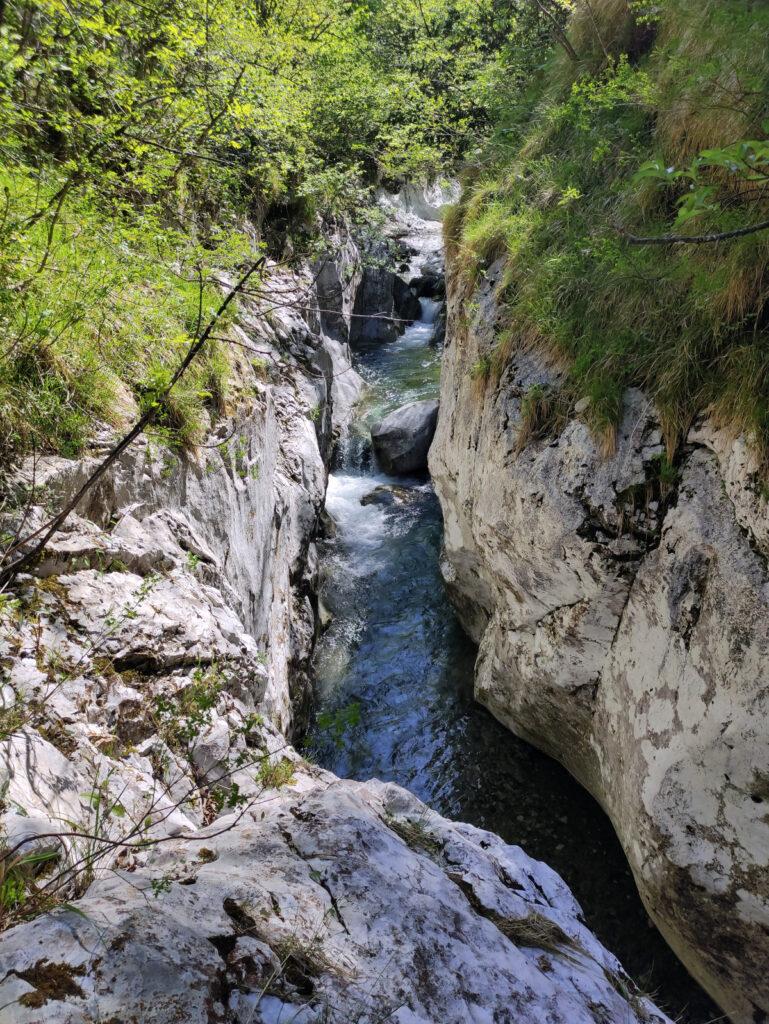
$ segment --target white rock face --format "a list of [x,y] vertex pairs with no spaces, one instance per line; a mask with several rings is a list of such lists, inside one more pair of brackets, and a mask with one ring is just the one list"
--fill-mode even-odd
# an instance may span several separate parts
[[[154,596],[165,608],[162,616],[150,601],[144,616],[145,637],[132,628],[133,645],[124,658],[141,658],[141,644],[147,641],[166,664],[203,658],[213,632],[233,633],[232,612],[248,634],[253,655],[265,658],[269,669],[267,702],[277,726],[290,729],[295,709],[301,713],[315,626],[310,594],[316,566],[312,540],[325,494],[327,457],[364,385],[350,362],[350,351],[343,333],[326,334],[320,314],[311,307],[322,299],[313,293],[309,270],[303,275],[276,274],[263,304],[271,311],[265,319],[258,305],[243,304],[235,330],[237,404],[231,415],[218,423],[196,457],[176,457],[152,443],[136,443],[107,474],[52,543],[36,573],[42,576],[63,575],[74,605],[80,604],[84,629],[89,615],[96,623],[107,607],[125,600],[134,583],[109,574],[99,579],[100,570],[124,567],[141,576],[192,568],[182,601],[172,608],[165,602],[162,583]],[[55,507],[82,484],[98,458],[75,461],[52,457],[39,460],[34,473],[39,499]],[[348,324],[356,278],[352,242],[340,243],[339,256],[324,266],[347,284],[337,292],[337,324]],[[172,641],[179,620],[188,616],[198,621],[199,640],[184,653]],[[109,639],[109,654],[119,657],[120,632]],[[207,584],[220,592],[217,600],[201,593]],[[290,693],[289,665],[295,692]]]
[[[198,614],[177,615],[170,645],[166,625],[189,598],[192,572],[179,568],[151,587],[129,572],[114,571],[98,577],[90,570],[42,582],[28,578],[18,592],[19,608],[2,621],[0,658],[19,657],[8,690],[40,708],[0,748],[0,781],[6,799],[5,842],[57,856],[34,884],[42,894],[60,883],[66,904],[0,936],[0,1024],[92,1024],[97,1021],[203,1024],[275,1024],[279,1021],[458,1024],[470,1021],[518,1024],[668,1024],[585,927],[579,906],[556,874],[490,833],[446,821],[394,784],[344,782],[306,763],[258,712],[263,709],[251,650],[253,642],[213,586],[198,587]],[[110,658],[93,629],[96,607],[111,608]],[[207,629],[208,658],[193,665],[178,656],[199,646],[202,628]],[[141,670],[117,671],[115,661],[139,649]],[[79,900],[85,858],[95,878]],[[32,673],[25,653],[34,650],[40,669]]]
[[[215,434],[224,443],[196,461],[141,447],[127,455],[49,546],[34,575],[18,579],[13,601],[0,605],[3,737],[0,743],[0,850],[46,858],[17,868],[39,913],[0,934],[0,1024],[418,1024],[668,1024],[583,924],[580,908],[556,874],[491,834],[444,820],[395,785],[344,782],[302,760],[284,738],[313,639],[314,533],[325,486],[324,458],[352,391],[335,392],[328,372],[347,358],[343,334],[332,338],[289,316],[267,328],[247,311],[240,326],[247,344],[272,352],[280,374],[243,367],[243,384],[252,394]],[[37,498],[54,503],[84,479],[90,464],[48,459],[36,467]],[[4,905],[4,926],[16,911]]]
[[627,392],[614,456],[605,459],[577,413],[553,434],[523,443],[521,403],[533,387],[558,387],[558,378],[534,353],[515,353],[499,384],[480,387],[470,370],[494,345],[496,266],[477,297],[479,307],[466,332],[459,323],[456,296],[451,304],[438,427],[429,462],[446,521],[444,572],[463,621],[480,645],[475,692],[502,722],[564,763],[606,808],[622,841],[647,908],[677,953],[735,1022],[748,1024],[769,1018],[769,751],[765,727],[769,696],[766,680],[769,651],[769,518],[745,440],[732,441],[703,425],[689,435],[676,485],[660,479],[661,436],[653,407],[638,390]]
[[322,772],[301,766],[293,783],[270,793],[227,831],[226,820],[185,840],[158,847],[139,872],[116,873],[93,885],[74,913],[64,911],[12,929],[0,945],[0,1022],[70,1024],[107,1020],[197,1024],[298,1021],[464,1024],[468,1021],[524,1024],[664,1023],[667,1019],[635,991],[619,965],[580,922],[580,909],[555,873],[489,833],[443,820],[395,785],[344,783]]

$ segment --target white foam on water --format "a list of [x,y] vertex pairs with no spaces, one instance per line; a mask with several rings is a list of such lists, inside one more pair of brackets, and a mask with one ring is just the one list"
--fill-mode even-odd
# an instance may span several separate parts
[[427,298],[419,299],[422,310],[422,315],[420,319],[406,329],[404,333],[392,344],[397,348],[414,348],[428,345],[432,340],[435,329],[435,321],[441,302]]
[[376,550],[381,547],[388,533],[386,516],[382,507],[374,503],[362,505],[360,500],[379,486],[391,482],[388,477],[380,474],[363,476],[339,473],[332,473],[329,478],[326,500],[326,508],[336,524],[342,541],[348,548]]

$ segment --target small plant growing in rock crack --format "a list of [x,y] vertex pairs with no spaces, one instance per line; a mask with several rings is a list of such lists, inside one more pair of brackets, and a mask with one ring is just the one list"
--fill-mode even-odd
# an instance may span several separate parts
[[43,850],[27,853],[19,852],[6,858],[0,858],[0,927],[5,919],[13,920],[16,916],[25,916],[24,911],[29,911],[31,906],[40,907],[40,911],[47,908],[47,902],[38,903],[36,899],[37,888],[35,878],[41,874],[59,858],[59,853],[54,850]]
[[189,551],[186,559],[187,567],[190,572],[194,574],[202,560],[200,556],[193,552]]
[[151,573],[142,580],[142,582],[132,594],[132,599],[119,611],[115,613],[110,613],[104,618],[105,631],[103,635],[105,639],[120,626],[123,621],[134,620],[138,617],[139,607],[161,581],[161,576],[157,573]]
[[289,760],[285,758],[272,763],[269,757],[264,757],[256,776],[258,782],[263,789],[277,789],[290,784],[294,781],[295,765]]
[[490,375],[492,367],[492,357],[488,353],[480,356],[471,367],[470,372],[471,379],[478,382],[486,381]]
[[154,711],[158,732],[172,750],[185,753],[204,728],[211,724],[214,709],[223,689],[224,678],[215,662],[206,667],[199,666],[194,670],[192,683],[173,696],[157,695],[154,700]]
[[230,453],[233,463],[235,472],[241,480],[245,480],[249,475],[249,469],[247,465],[247,460],[249,448],[247,440],[241,436],[230,445]]
[[656,475],[659,482],[660,496],[663,500],[672,492],[675,487],[678,480],[678,471],[676,467],[666,454],[662,453],[653,460],[656,464]]
[[412,849],[422,851],[434,856],[442,852],[443,844],[429,833],[425,818],[412,819],[408,818],[397,818],[389,815],[386,819],[387,826],[394,832]]
[[555,434],[564,424],[567,418],[568,402],[560,392],[546,385],[536,383],[526,391],[521,400],[519,429],[516,444],[517,451],[522,451],[528,444]]
[[23,701],[16,695],[12,704],[0,708],[0,741],[5,740],[24,727],[27,721],[30,710],[28,703]]
[[156,900],[162,895],[170,891],[172,880],[170,876],[165,875],[150,880],[150,887],[152,895]]

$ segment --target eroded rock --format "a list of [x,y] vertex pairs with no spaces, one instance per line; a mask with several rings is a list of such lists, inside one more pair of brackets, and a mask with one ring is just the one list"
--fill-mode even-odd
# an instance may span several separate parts
[[531,437],[522,406],[529,395],[558,391],[560,376],[532,351],[515,352],[498,386],[480,387],[470,371],[496,344],[498,264],[489,271],[468,330],[463,329],[454,290],[442,380],[441,413],[429,465],[446,521],[444,574],[464,624],[480,643],[475,692],[502,722],[564,763],[606,808],[622,841],[645,904],[666,938],[694,975],[738,1024],[751,1024],[769,1014],[769,821],[766,810],[769,749],[762,739],[767,709],[766,666],[769,653],[769,577],[766,560],[766,508],[755,486],[755,471],[744,441],[729,439],[704,424],[692,432],[673,480],[663,469],[660,429],[653,406],[640,391],[627,391],[614,454],[607,458],[582,419],[586,405]]

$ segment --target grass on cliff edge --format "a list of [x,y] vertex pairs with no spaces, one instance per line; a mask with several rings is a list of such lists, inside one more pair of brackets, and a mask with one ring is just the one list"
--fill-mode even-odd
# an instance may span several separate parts
[[[577,64],[557,49],[525,96],[510,93],[499,106],[496,136],[478,167],[468,173],[463,199],[446,222],[447,245],[469,289],[496,258],[503,257],[502,328],[483,374],[497,380],[515,348],[534,343],[567,370],[567,391],[590,400],[588,416],[605,449],[611,451],[624,388],[641,384],[658,404],[671,456],[697,413],[709,407],[720,423],[753,436],[765,454],[769,451],[768,231],[713,245],[631,246],[622,239],[623,230],[646,236],[669,232],[685,185],[633,184],[638,166],[655,157],[679,168],[704,149],[765,137],[769,104],[769,7],[746,0],[667,0],[660,4],[629,4],[622,0],[593,0],[591,19],[587,5],[578,5],[567,31],[580,59]],[[686,231],[723,231],[766,219],[769,201],[766,184],[744,200],[727,176],[713,179],[720,191],[719,207],[691,221]]]
[[[215,283],[206,284],[201,295],[196,268],[204,260],[224,268],[243,258],[242,250],[229,240],[214,252],[199,253],[188,237],[147,219],[127,222],[105,216],[85,195],[64,208],[52,232],[44,220],[10,242],[0,257],[0,272],[6,281],[16,278],[16,286],[0,290],[0,464],[24,451],[57,451],[66,456],[77,456],[92,435],[95,420],[123,427],[162,391],[199,328],[198,321],[205,325],[223,297]],[[222,413],[227,397],[231,358],[227,346],[213,340],[177,386],[158,414],[155,428],[175,444],[188,446],[201,439],[209,413]],[[29,195],[41,196],[40,180],[17,170],[0,174],[0,187],[12,212],[29,208]],[[37,272],[44,261],[48,273]],[[54,193],[55,179],[47,187]]]

